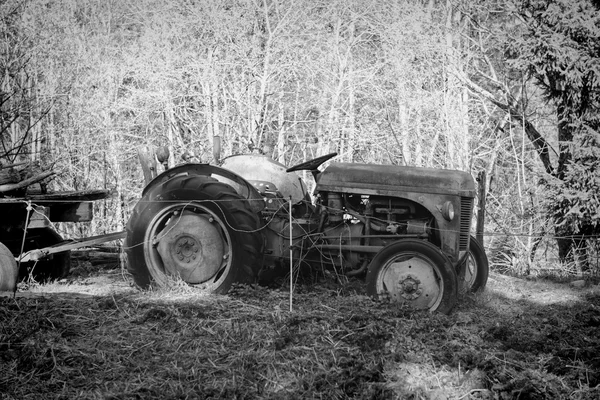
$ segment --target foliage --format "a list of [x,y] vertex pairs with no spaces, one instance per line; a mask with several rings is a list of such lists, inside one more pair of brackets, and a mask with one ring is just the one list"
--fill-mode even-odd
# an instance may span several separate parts
[[560,224],[565,226],[565,231],[590,236],[597,234],[600,230],[600,200],[598,196],[600,192],[600,132],[596,129],[590,127],[580,129],[572,140],[580,145],[573,147],[572,160],[567,166],[563,181],[555,182],[556,188],[556,200],[554,212],[560,219]]
[[575,122],[576,118],[584,118],[592,114],[598,106],[597,91],[600,72],[600,60],[598,55],[600,51],[600,10],[591,0],[529,0],[516,3],[516,13],[522,18],[525,30],[518,41],[513,42],[509,50],[515,56],[510,61],[512,65],[525,69],[544,90],[549,100],[555,103],[557,107],[568,107],[562,117],[570,119],[561,123]]
[[[541,210],[546,193],[551,201],[563,196],[572,209],[578,191],[568,186],[587,170],[574,155],[584,135],[568,128],[579,120],[596,130],[588,118],[595,112],[597,27],[589,2],[487,0],[482,2],[401,0],[396,2],[362,1],[199,1],[177,0],[166,3],[155,0],[8,0],[0,4],[8,46],[3,48],[3,84],[19,89],[24,101],[3,102],[3,138],[7,139],[7,130],[30,134],[25,150],[30,158],[44,160],[62,174],[52,184],[52,190],[110,189],[116,195],[96,208],[96,220],[70,234],[80,236],[122,229],[144,185],[136,155],[139,145],[169,146],[171,166],[181,162],[183,152],[192,151],[200,162],[214,162],[212,153],[215,137],[222,143],[222,157],[251,152],[267,154],[288,166],[336,150],[340,161],[349,161],[454,168],[476,173],[486,169],[489,194],[487,245],[508,242],[493,235],[506,235],[522,255],[536,249],[533,237],[547,233],[547,210]],[[550,171],[561,171],[562,183],[552,192],[538,182]],[[23,105],[17,122],[6,125],[14,106]],[[560,113],[564,105],[574,113]]]
[[600,101],[600,8],[589,0],[569,1],[558,0],[546,1],[523,1],[517,10],[524,22],[526,31],[521,40],[515,42],[510,51],[516,55],[511,63],[526,69],[544,91],[547,98],[557,109],[560,151],[556,174],[559,179],[551,181],[557,187],[549,192],[556,196],[552,207],[561,232],[586,233],[600,224],[600,204],[596,198],[598,189],[598,166],[600,162],[598,148]]
[[563,398],[596,399],[599,393],[600,375],[598,368],[600,338],[595,333],[600,322],[598,289],[573,290],[564,285],[494,275],[486,293],[477,298],[467,298],[450,316],[418,312],[370,301],[352,281],[344,286],[322,283],[295,287],[293,312],[288,312],[288,291],[244,286],[235,288],[229,296],[202,296],[174,291],[140,293],[128,287],[118,270],[108,270],[108,276],[88,276],[55,285],[56,294],[41,286],[38,292],[20,292],[16,299],[0,297],[0,382],[5,398],[112,398],[116,399],[213,398],[275,399],[345,398],[368,399],[410,398],[430,399],[451,398]]
[[[600,20],[597,2],[587,0],[575,1],[552,0],[510,1],[489,0],[480,4],[464,6],[470,19],[472,46],[471,67],[463,80],[477,95],[495,106],[487,115],[499,140],[495,142],[499,149],[505,149],[487,165],[488,173],[494,171],[493,178],[501,178],[490,189],[490,226],[505,231],[509,236],[498,239],[500,245],[510,242],[517,252],[529,253],[532,261],[543,235],[551,234],[558,239],[559,258],[567,262],[573,243],[568,239],[580,233],[593,234],[598,203],[594,201],[596,152],[593,138],[598,132],[598,124],[595,120],[598,110]],[[509,202],[516,192],[518,201]]]
[[[450,60],[460,60],[460,36],[456,34],[452,8],[422,6],[421,2],[409,0],[388,4],[372,1],[339,1],[326,3],[282,0],[270,2],[173,1],[75,1],[9,0],[4,7],[18,7],[13,29],[28,38],[21,59],[28,59],[28,75],[36,77],[35,87],[41,98],[52,100],[54,106],[40,123],[40,134],[47,145],[41,150],[64,173],[54,184],[56,189],[110,188],[117,194],[100,213],[104,220],[89,228],[93,230],[120,229],[143,184],[135,158],[138,145],[169,145],[172,165],[180,162],[183,151],[193,151],[202,162],[212,162],[212,144],[215,137],[222,139],[223,156],[251,152],[266,153],[289,165],[335,150],[341,160],[447,167],[468,168],[472,156],[469,123],[463,88],[451,76]],[[448,44],[457,46],[456,53],[447,48]]]
[[38,78],[31,71],[30,47],[32,43],[32,39],[28,32],[24,32],[19,29],[19,20],[22,9],[21,4],[9,2],[0,4],[0,13],[3,17],[0,21],[0,37],[3,44],[0,49],[0,158],[3,163],[12,163],[18,161],[32,161],[39,160],[43,139],[40,134],[42,121],[47,115],[48,110],[51,106],[51,102],[39,95],[37,91]]

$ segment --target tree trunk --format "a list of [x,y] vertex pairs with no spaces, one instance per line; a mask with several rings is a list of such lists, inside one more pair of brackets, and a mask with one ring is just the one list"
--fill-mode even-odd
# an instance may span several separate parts
[[284,94],[281,90],[279,94],[278,109],[278,131],[275,148],[271,150],[271,154],[265,154],[268,156],[272,157],[285,165],[285,160],[284,156],[285,152],[286,136],[285,115],[284,102]]
[[[568,163],[572,157],[570,149],[570,145],[573,138],[573,133],[566,122],[570,119],[566,112],[569,108],[568,99],[563,98],[561,103],[557,107],[558,129],[559,154],[558,163],[555,174],[558,179],[564,180],[566,168]],[[579,241],[572,239],[576,236],[572,228],[561,224],[564,220],[566,210],[559,206],[558,208],[559,212],[554,214],[559,258],[562,263],[571,263],[576,261],[576,254],[580,245]]]

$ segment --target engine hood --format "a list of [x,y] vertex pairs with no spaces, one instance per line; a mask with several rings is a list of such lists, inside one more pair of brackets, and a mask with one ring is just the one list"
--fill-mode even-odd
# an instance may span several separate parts
[[452,170],[417,167],[351,163],[331,163],[317,178],[316,192],[325,191],[378,195],[399,196],[407,192],[454,195],[469,197],[475,197],[475,185],[472,176],[467,172]]

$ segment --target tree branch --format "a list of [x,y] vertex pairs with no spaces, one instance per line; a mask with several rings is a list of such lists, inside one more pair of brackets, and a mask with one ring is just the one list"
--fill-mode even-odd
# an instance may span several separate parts
[[553,175],[555,171],[550,159],[549,151],[551,147],[546,140],[531,122],[524,117],[519,111],[509,104],[504,103],[496,99],[494,95],[485,89],[475,83],[462,74],[459,78],[463,83],[467,85],[469,89],[483,96],[493,104],[504,111],[513,119],[519,122],[523,127],[528,138],[533,145],[538,154],[539,158],[543,165],[546,173]]
[[17,183],[0,185],[0,193],[6,192],[14,190],[21,188],[26,187],[32,184],[43,180],[56,173],[53,171],[46,171],[28,179],[26,179]]

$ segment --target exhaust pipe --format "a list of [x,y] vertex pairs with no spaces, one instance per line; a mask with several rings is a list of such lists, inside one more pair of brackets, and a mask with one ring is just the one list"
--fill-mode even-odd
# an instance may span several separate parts
[[220,165],[221,145],[221,137],[219,136],[213,136],[213,160],[216,165]]

